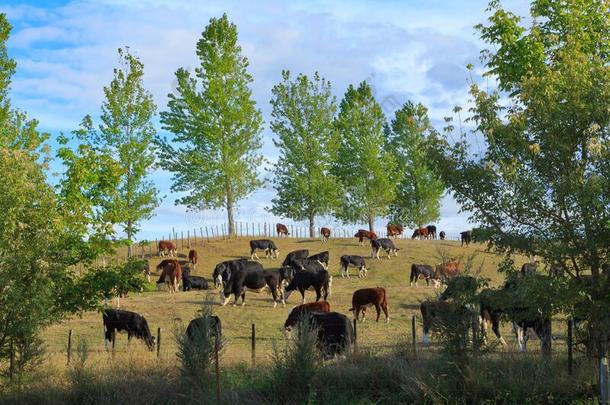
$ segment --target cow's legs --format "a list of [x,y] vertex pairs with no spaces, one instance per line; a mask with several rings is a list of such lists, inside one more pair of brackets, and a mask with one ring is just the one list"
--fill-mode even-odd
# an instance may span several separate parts
[[318,302],[320,300],[321,296],[321,288],[322,287],[318,286],[316,288],[315,286],[316,298],[316,302]]
[[[386,319],[386,323],[388,323],[390,319],[389,316],[387,304],[387,302],[385,302],[381,304],[381,308],[383,311],[385,315]],[[378,319],[379,317],[379,312],[378,314]]]
[[244,306],[245,304],[245,294],[246,296],[245,292],[242,292],[241,296],[242,302],[242,304],[240,305]]
[[305,289],[301,288],[299,288],[299,292],[301,293],[302,297],[302,304],[305,304]]
[[523,352],[526,351],[526,346],[528,338],[526,328],[513,321],[513,327],[515,331],[517,338],[518,343],[519,351]]
[[376,321],[377,322],[378,322],[380,315],[381,311],[380,306],[379,304],[375,304],[376,314],[377,312]]
[[362,314],[362,322],[366,321],[365,320],[366,308],[364,305],[362,308],[361,306]]

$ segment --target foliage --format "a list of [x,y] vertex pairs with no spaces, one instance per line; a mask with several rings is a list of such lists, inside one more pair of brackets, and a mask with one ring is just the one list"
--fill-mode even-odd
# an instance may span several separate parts
[[274,97],[271,101],[273,107],[271,128],[279,139],[273,142],[280,152],[279,158],[274,168],[273,179],[277,195],[272,201],[271,211],[275,214],[299,220],[309,219],[310,225],[310,236],[314,237],[314,216],[329,213],[337,204],[339,197],[337,180],[330,172],[332,163],[335,159],[336,149],[338,139],[333,124],[336,108],[336,102],[331,90],[331,85],[316,72],[312,80],[301,73],[296,79],[291,80],[289,71],[282,71],[283,81],[275,86],[272,90]]
[[258,151],[262,145],[260,134],[263,122],[261,112],[256,108],[250,87],[253,79],[247,70],[249,60],[241,54],[236,26],[224,15],[220,18],[211,18],[197,44],[197,55],[201,61],[194,74],[181,67],[176,73],[177,85],[175,93],[169,94],[168,110],[161,113],[162,127],[173,133],[173,145],[165,139],[161,139],[161,166],[173,173],[172,191],[187,194],[175,201],[192,209],[225,207],[227,211],[230,234],[234,234],[233,208],[235,204],[261,185],[257,177],[257,170],[264,160]]
[[334,167],[334,172],[341,182],[343,198],[336,214],[342,220],[348,222],[367,221],[372,232],[374,219],[378,216],[385,214],[391,201],[394,199],[396,178],[395,171],[396,164],[393,156],[387,149],[387,145],[383,132],[385,118],[380,106],[374,98],[371,88],[366,82],[362,82],[357,88],[349,86],[340,105],[340,109],[335,125],[341,136],[341,140],[338,150],[337,161]]
[[440,201],[445,187],[432,167],[424,146],[428,135],[434,132],[427,114],[427,109],[420,103],[416,104],[408,100],[395,114],[395,118],[385,130],[389,149],[394,154],[397,165],[397,178],[400,179],[396,187],[396,197],[390,206],[390,217],[392,222],[402,224],[411,227],[419,227],[438,220],[440,216]]

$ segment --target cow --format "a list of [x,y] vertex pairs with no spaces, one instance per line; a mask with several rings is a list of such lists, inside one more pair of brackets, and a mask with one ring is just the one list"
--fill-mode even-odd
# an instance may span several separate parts
[[435,271],[432,266],[423,264],[412,264],[411,268],[410,281],[410,286],[415,285],[416,288],[419,278],[423,277],[426,281],[426,285],[429,286],[429,282],[432,281],[435,288],[439,286],[439,281],[436,277]]
[[335,312],[327,312],[313,311],[304,313],[304,317],[311,330],[317,331],[317,342],[316,347],[322,354],[325,360],[331,359],[338,355],[341,355],[350,351],[356,341],[352,324],[349,319],[345,315]]
[[289,234],[288,229],[285,224],[277,223],[276,226],[276,230],[278,237],[281,237],[283,235],[287,237],[290,233]]
[[374,232],[361,229],[353,236],[359,239],[359,246],[364,246],[364,239],[366,238],[370,240],[376,239],[378,237],[377,236]]
[[359,270],[358,277],[361,278],[366,277],[367,271],[365,260],[362,256],[352,255],[343,255],[340,259],[340,272],[342,276],[349,278],[349,270],[348,270],[350,266],[357,267]]
[[427,228],[418,228],[416,229],[415,229],[412,235],[411,239],[414,239],[418,237],[421,239],[427,239],[428,235],[428,231]]
[[389,320],[386,289],[379,287],[375,288],[368,288],[360,289],[354,292],[352,298],[352,307],[348,310],[354,312],[355,319],[358,320],[360,312],[362,312],[362,322],[364,322],[365,318],[366,307],[371,306],[375,306],[377,314],[376,321],[377,323],[382,309],[386,317],[386,324]]
[[453,301],[434,301],[428,300],[420,303],[420,311],[422,316],[423,332],[423,344],[427,346],[430,342],[430,331],[433,329],[447,317],[451,319],[457,319],[465,324],[461,326],[466,326],[470,320],[471,311],[468,308]]
[[428,225],[426,228],[428,232],[428,238],[431,239],[436,239],[437,235],[437,229],[435,225]]
[[329,253],[328,251],[324,251],[314,255],[309,256],[308,259],[317,261],[324,265],[324,266],[327,271],[329,264]]
[[524,275],[528,275],[535,274],[537,269],[537,262],[535,261],[523,264],[520,270],[520,272]]
[[176,254],[176,249],[175,245],[170,241],[162,240],[158,242],[158,255],[159,257],[163,257],[166,255],[166,251],[170,257],[174,257]]
[[390,238],[396,238],[403,234],[402,233],[404,229],[402,225],[387,224],[387,237]]
[[316,302],[308,303],[297,306],[293,308],[285,321],[283,331],[285,335],[289,334],[294,327],[298,325],[298,323],[304,314],[315,311],[320,312],[330,312],[330,304],[326,301],[318,301]]
[[253,240],[249,241],[251,250],[250,255],[252,261],[254,258],[259,259],[258,255],[256,253],[257,250],[261,250],[265,251],[266,258],[277,258],[279,255],[279,250],[276,246],[274,242],[268,239],[263,239],[259,240]]
[[160,277],[157,282],[158,285],[164,283],[170,293],[174,293],[179,291],[179,283],[182,276],[182,268],[180,264],[177,260],[165,259],[157,266],[157,270],[162,270]]
[[464,246],[465,243],[467,247],[468,247],[472,240],[472,231],[462,231],[464,232],[460,232],[461,244],[461,246]]
[[190,276],[190,269],[186,268],[182,268],[182,275],[183,291],[189,291],[193,289],[206,290],[209,288],[207,281],[203,277],[197,276]]
[[151,334],[147,321],[142,315],[130,311],[114,309],[104,309],[102,314],[103,318],[103,323],[105,335],[105,345],[107,349],[108,343],[112,342],[112,338],[115,331],[124,331],[128,333],[128,341],[130,342],[133,337],[140,339],[145,343],[149,350],[153,350],[155,346],[155,339]]
[[284,266],[290,266],[293,260],[298,259],[304,259],[308,257],[309,255],[309,250],[305,249],[300,249],[302,250],[291,251],[293,252],[288,253],[285,259],[282,264],[282,268]]
[[305,291],[312,287],[313,287],[316,293],[316,301],[319,301],[323,294],[324,301],[325,299],[326,301],[330,291],[330,277],[328,272],[322,269],[318,271],[306,269],[295,273],[294,276],[284,291],[284,299],[287,301],[292,292],[298,290],[302,296],[302,304],[305,304]]
[[[232,263],[237,262],[248,262],[248,260],[243,258],[239,258],[241,259],[236,259],[232,260],[224,261],[216,265],[212,275],[212,279],[214,280],[214,287],[217,288],[222,285],[225,280],[223,276],[228,270]],[[259,265],[261,263],[253,262]],[[262,269],[262,266],[259,267]]]
[[371,258],[376,257],[379,261],[379,252],[383,249],[387,254],[390,260],[392,252],[396,256],[399,249],[395,247],[395,246],[392,240],[388,238],[381,238],[379,239],[375,239],[371,240],[371,247],[372,249]]
[[192,268],[195,269],[198,261],[198,255],[196,250],[192,249],[191,249],[188,254],[188,260],[191,265],[192,263]]
[[[318,272],[327,270],[324,266],[320,261],[308,258],[306,259],[297,259],[292,262],[291,266],[287,266],[280,268],[285,286],[288,286],[294,277],[297,272],[305,271]],[[329,276],[329,284],[327,292],[330,296],[330,291],[332,284],[332,276]],[[312,291],[316,291],[313,285],[306,290]]]
[[436,264],[435,275],[436,279],[446,280],[455,276],[461,272],[461,266],[459,260],[454,258],[447,262]]
[[446,238],[446,233],[444,231],[440,231],[439,236],[440,240],[445,240]]
[[320,230],[320,233],[322,242],[326,243],[328,241],[331,234],[331,230],[330,229],[326,227],[322,227]]
[[[266,292],[271,294],[273,299],[273,308],[277,306],[278,301],[282,301],[282,306],[285,306],[285,299],[281,289],[282,283],[282,278],[280,270],[264,270],[255,268],[254,266],[250,267],[246,265],[239,266],[239,264],[232,267],[241,267],[234,271],[228,270],[227,279],[225,282],[225,288],[220,292],[221,304],[224,307],[229,301],[232,294],[236,298],[232,306],[236,306],[239,297],[241,296],[242,300],[242,306],[245,306],[245,298],[246,290],[257,293]],[[260,264],[256,262],[245,262],[250,263]]]
[[263,271],[263,266],[258,262],[245,259],[235,259],[233,260],[225,261],[218,264],[215,268],[213,274],[214,284],[217,289],[219,286],[226,287],[231,277],[237,272],[242,270]]
[[[213,335],[216,340],[221,344],[222,336],[222,326],[220,318],[212,315],[212,316],[199,317],[190,321],[185,332],[186,337],[194,344],[201,343],[200,340],[207,338],[201,335],[207,331]],[[209,324],[205,325],[207,321]]]

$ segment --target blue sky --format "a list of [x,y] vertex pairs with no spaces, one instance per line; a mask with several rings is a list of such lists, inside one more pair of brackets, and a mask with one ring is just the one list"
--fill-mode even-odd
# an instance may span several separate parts
[[[250,72],[254,75],[253,94],[266,119],[263,153],[273,162],[277,155],[269,128],[271,88],[279,80],[282,69],[311,74],[316,70],[332,82],[334,91],[339,100],[349,84],[366,80],[371,82],[388,118],[407,100],[422,102],[429,107],[432,119],[437,123],[456,105],[467,105],[466,64],[471,63],[480,68],[479,51],[485,46],[478,39],[472,26],[485,21],[487,1],[472,0],[468,1],[357,1],[343,2],[309,1],[296,2],[268,1],[246,2],[208,1],[203,2],[148,0],[133,2],[107,0],[94,2],[82,1],[4,1],[0,8],[8,17],[14,28],[9,44],[10,55],[17,60],[18,68],[13,82],[12,97],[14,105],[40,121],[41,128],[55,135],[75,129],[84,115],[98,116],[103,94],[102,89],[110,80],[117,61],[116,49],[127,45],[145,64],[145,85],[153,94],[160,112],[165,109],[168,93],[172,91],[175,71],[180,67],[192,69],[196,65],[195,44],[208,20],[225,12],[238,28],[243,52],[250,60]],[[157,171],[152,178],[166,197],[153,219],[144,223],[141,237],[154,238],[166,233],[173,227],[186,230],[224,220],[224,213],[209,211],[188,215],[183,207],[173,205],[176,197],[170,191],[171,180],[168,173]],[[277,220],[263,210],[275,192],[267,186],[239,205],[238,220],[273,222]],[[456,203],[449,196],[444,199],[440,227],[451,234],[469,227],[466,214],[459,214]],[[521,15],[526,14],[527,3],[522,1],[503,1],[506,6]],[[329,218],[320,218],[320,225],[333,224]]]

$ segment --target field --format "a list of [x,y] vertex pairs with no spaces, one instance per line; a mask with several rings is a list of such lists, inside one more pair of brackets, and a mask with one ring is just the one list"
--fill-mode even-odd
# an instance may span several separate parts
[[[375,259],[367,258],[368,276],[358,280],[356,271],[351,271],[352,278],[340,278],[338,258],[344,254],[358,254],[370,257],[370,246],[359,247],[356,239],[334,238],[324,245],[319,239],[275,238],[275,242],[280,250],[280,258],[274,260],[261,258],[264,268],[277,268],[287,253],[293,250],[307,248],[312,253],[329,250],[331,257],[329,270],[334,279],[329,300],[332,310],[348,314],[352,293],[358,288],[384,286],[389,296],[390,322],[386,324],[381,316],[379,324],[374,321],[374,309],[369,309],[366,322],[358,324],[358,342],[360,346],[382,351],[410,338],[412,314],[419,315],[419,302],[436,296],[436,290],[420,281],[418,288],[409,286],[410,264],[415,263],[435,264],[440,261],[438,252],[443,251],[453,257],[461,257],[464,263],[471,257],[473,270],[490,279],[490,285],[499,285],[504,277],[496,272],[500,256],[485,252],[483,245],[474,244],[461,248],[459,242],[400,239],[395,242],[400,249],[398,257]],[[232,364],[251,360],[251,324],[256,324],[256,353],[258,362],[265,362],[274,349],[274,344],[283,339],[280,329],[291,308],[300,303],[300,294],[294,293],[284,307],[273,308],[270,294],[247,293],[245,307],[220,306],[218,290],[172,293],[153,291],[136,294],[121,300],[120,308],[141,313],[145,316],[153,333],[162,328],[161,356],[169,360],[176,356],[174,333],[183,331],[187,323],[194,317],[204,301],[213,305],[213,312],[221,318],[223,325],[223,334],[228,344],[223,356],[223,363]],[[108,359],[110,355],[104,348],[101,314],[90,312],[48,328],[43,335],[48,354],[48,361],[56,365],[65,363],[68,331],[72,330],[74,348],[81,341],[86,341],[91,361]],[[248,238],[216,239],[197,246],[200,262],[193,274],[203,276],[210,280],[214,266],[221,261],[245,256],[249,253]],[[156,356],[145,351],[144,346],[137,340],[128,347],[126,334],[117,334],[116,352],[122,355]],[[508,325],[503,325],[504,333],[509,345],[505,350],[512,351],[516,349],[515,339]],[[153,254],[149,259],[153,269],[160,259]],[[315,300],[315,292],[306,292],[306,301]],[[538,341],[530,343],[530,350],[538,350]],[[178,256],[186,256],[189,248],[183,247]],[[418,340],[421,341],[421,326],[417,327]],[[526,258],[518,258],[517,266],[525,262]]]

